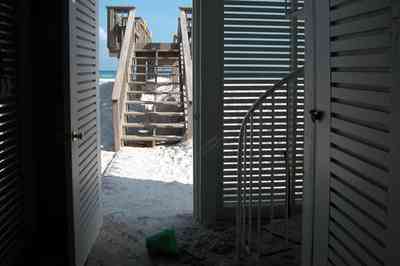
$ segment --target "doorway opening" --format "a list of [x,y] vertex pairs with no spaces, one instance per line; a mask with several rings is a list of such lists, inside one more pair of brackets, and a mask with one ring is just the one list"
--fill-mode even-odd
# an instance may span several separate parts
[[[210,17],[214,23],[206,32],[191,23],[194,11],[190,8],[178,8],[178,29],[169,43],[155,42],[145,16],[140,17],[140,7],[108,6],[107,10],[107,28],[103,32],[107,37],[107,52],[118,59],[114,81],[100,81],[100,105],[103,149],[102,204],[103,227],[88,259],[88,265],[166,265],[211,265],[224,263],[230,266],[239,259],[251,264],[258,258],[258,263],[286,263],[297,266],[300,262],[301,238],[300,214],[302,195],[304,128],[304,82],[301,76],[289,81],[285,77],[298,69],[304,62],[304,27],[299,15],[303,2],[292,4],[282,0],[275,3],[255,1],[225,1]],[[175,229],[181,255],[169,262],[162,258],[147,256],[146,237],[169,228]],[[212,230],[193,224],[193,210],[197,218],[213,224]],[[193,117],[200,115],[200,133],[193,131]],[[201,98],[200,110],[193,111],[192,105],[197,95]],[[192,134],[199,148],[197,156],[193,154]],[[192,60],[199,51],[203,57],[192,67]],[[192,48],[192,33],[198,34],[196,48]],[[193,81],[192,69],[198,69],[196,73],[201,85]],[[278,83],[272,95],[262,96]],[[191,173],[201,171],[196,181]],[[199,169],[193,171],[193,157]],[[255,234],[263,236],[257,244]],[[103,71],[102,75],[110,75],[111,71]],[[211,42],[209,34],[215,37],[215,42]],[[255,109],[251,106],[263,100]],[[208,23],[201,21],[201,28]],[[193,90],[193,84],[197,84],[197,90]],[[258,217],[256,210],[259,202]]]
[[[178,233],[193,225],[193,149],[191,113],[192,99],[191,33],[192,25],[192,16],[191,1],[176,1],[172,3],[162,4],[166,9],[163,15],[147,3],[131,1],[133,6],[118,6],[118,1],[100,1],[100,27],[99,31],[100,61],[99,94],[100,106],[102,178],[102,198],[103,226],[88,258],[88,265],[148,265],[155,258],[150,258],[146,249],[146,238],[167,229],[172,229]],[[185,7],[180,6],[184,2]]]

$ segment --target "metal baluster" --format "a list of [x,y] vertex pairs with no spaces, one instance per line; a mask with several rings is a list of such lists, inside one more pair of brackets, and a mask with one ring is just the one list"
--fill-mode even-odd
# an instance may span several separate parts
[[286,181],[286,200],[285,205],[286,209],[285,218],[285,236],[286,244],[288,247],[289,243],[289,226],[290,210],[291,190],[291,172],[288,153],[289,152],[285,151],[284,154],[285,163],[287,176]]
[[242,248],[244,248],[246,243],[245,244],[246,226],[246,192],[247,186],[246,182],[247,178],[247,121],[244,128],[244,142],[243,140],[244,148],[244,164],[243,177],[242,190],[243,195],[242,206],[242,237],[241,235],[242,241]]
[[253,187],[253,152],[254,146],[253,148],[254,142],[254,113],[252,113],[250,117],[250,159],[249,157],[250,163],[249,184],[249,201],[248,212],[249,210],[248,219],[249,223],[248,228],[248,242],[249,252],[251,249],[252,229],[252,211],[253,203],[252,205]]
[[237,172],[238,170],[237,179],[237,194],[236,225],[236,260],[239,261],[241,252],[241,218],[242,212],[241,214],[242,194],[241,188],[242,170],[243,164],[242,160],[243,158],[242,151],[243,153],[242,146],[243,136],[243,132],[240,132],[238,143],[238,165]]
[[275,216],[275,173],[274,175],[275,169],[275,97],[273,92],[271,95],[272,112],[271,139],[271,164],[270,185],[270,223],[271,229],[272,229]]
[[259,112],[259,164],[258,185],[258,196],[257,217],[257,258],[259,259],[261,252],[261,214],[262,194],[262,154],[263,154],[262,150],[263,144],[262,145],[263,129],[263,105],[261,104],[260,103]]
[[241,241],[241,237],[240,239],[241,233],[241,185],[242,165],[242,144],[243,134],[244,133],[240,132],[238,143],[238,163],[237,172],[238,170],[237,179],[237,191],[236,222],[236,260],[239,261],[240,257],[240,253],[241,247],[240,248]]

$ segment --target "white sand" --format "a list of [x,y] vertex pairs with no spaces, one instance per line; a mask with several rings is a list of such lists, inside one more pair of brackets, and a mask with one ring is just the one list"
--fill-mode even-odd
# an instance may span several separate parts
[[184,184],[193,184],[193,160],[192,156],[193,150],[192,142],[191,142],[177,144],[172,146],[157,146],[153,148],[137,148],[125,147],[118,153],[105,175],[110,176],[120,176],[126,178],[140,180],[148,180],[166,182],[178,182]]
[[110,164],[115,155],[115,153],[110,151],[106,151],[102,150],[101,153],[101,172],[103,175],[105,171]]

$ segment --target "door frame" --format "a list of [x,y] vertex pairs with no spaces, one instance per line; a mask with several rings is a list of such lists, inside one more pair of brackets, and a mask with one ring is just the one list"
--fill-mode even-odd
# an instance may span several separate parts
[[218,217],[218,212],[222,207],[222,164],[223,144],[222,142],[223,124],[223,19],[224,1],[215,1],[193,0],[193,95],[193,140],[194,152],[193,156],[194,160],[194,210],[195,218],[201,223],[205,225],[211,225],[215,224]]
[[[328,207],[329,203],[329,163],[328,156],[322,156],[329,151],[329,136],[330,110],[330,106],[328,94],[330,95],[330,67],[329,52],[330,48],[329,27],[329,0],[309,0],[305,2],[305,13],[306,21],[305,25],[306,37],[305,70],[305,143],[304,173],[303,224],[302,232],[303,237],[302,254],[302,265],[307,266],[318,265],[325,265],[328,251],[328,231],[323,228],[328,229],[329,211]],[[313,122],[308,114],[312,109],[317,109],[323,111],[323,117],[322,121]],[[326,245],[321,245],[321,243],[326,243]]]

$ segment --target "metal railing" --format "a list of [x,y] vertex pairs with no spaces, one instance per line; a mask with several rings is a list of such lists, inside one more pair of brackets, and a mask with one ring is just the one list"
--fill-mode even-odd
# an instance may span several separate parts
[[[269,97],[271,97],[275,91],[280,89],[286,84],[304,74],[304,68],[299,68],[267,90],[251,107],[246,114],[242,122],[240,130],[238,152],[238,163],[237,170],[238,174],[237,181],[236,231],[236,244],[237,260],[241,259],[245,255],[251,255],[255,249],[258,258],[261,252],[261,236],[262,230],[261,226],[262,216],[262,191],[263,187],[262,178],[262,159],[265,154],[263,154],[263,141],[264,123],[263,119],[264,113],[264,105]],[[291,181],[290,172],[287,168],[286,184],[285,211],[285,220],[287,224],[290,216],[290,202],[293,191],[291,191],[292,186]],[[271,194],[269,199],[270,215],[270,221],[274,219],[275,196]],[[254,126],[256,121],[255,114],[258,110],[258,132],[259,136],[255,136]],[[287,152],[283,153],[286,163],[286,168],[290,167],[289,165]],[[258,155],[258,166],[253,165],[255,155]],[[272,192],[273,177],[272,173],[270,179],[271,192]],[[258,137],[258,149],[255,148],[256,144],[255,137]],[[289,241],[287,229],[285,239]],[[252,228],[256,228],[254,234]]]

